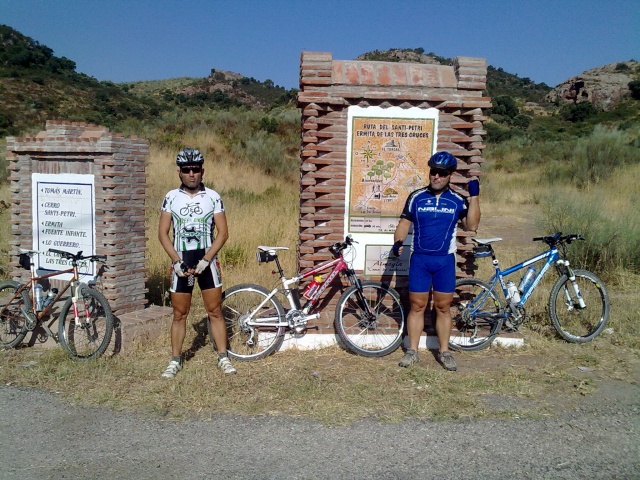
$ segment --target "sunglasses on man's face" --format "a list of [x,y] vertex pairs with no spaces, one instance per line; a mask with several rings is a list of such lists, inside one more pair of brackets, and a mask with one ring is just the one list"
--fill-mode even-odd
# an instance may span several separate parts
[[451,175],[451,172],[447,170],[437,169],[430,169],[430,175],[432,176],[436,176],[436,175],[442,178]]
[[187,174],[192,171],[195,174],[201,173],[202,169],[202,167],[198,166],[184,166],[180,168],[181,173],[186,174]]

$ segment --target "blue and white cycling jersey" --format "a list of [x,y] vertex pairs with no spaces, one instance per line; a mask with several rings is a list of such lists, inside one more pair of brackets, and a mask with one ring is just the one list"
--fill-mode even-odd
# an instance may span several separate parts
[[182,187],[170,191],[166,195],[161,208],[163,212],[171,213],[173,221],[173,231],[174,247],[177,252],[182,252],[202,249],[207,250],[212,244],[214,237],[214,214],[224,212],[222,200],[218,193],[201,185],[200,191],[192,197]]
[[456,234],[458,221],[467,216],[468,202],[461,196],[449,189],[436,196],[429,187],[424,187],[413,192],[409,195],[402,213],[400,217],[413,222],[413,233],[412,252],[417,253],[436,255],[447,255],[456,251]]

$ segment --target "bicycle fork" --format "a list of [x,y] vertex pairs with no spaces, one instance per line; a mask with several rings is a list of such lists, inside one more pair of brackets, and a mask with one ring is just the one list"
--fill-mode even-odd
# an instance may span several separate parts
[[367,328],[370,329],[375,329],[374,323],[376,320],[376,315],[372,311],[369,304],[364,296],[362,285],[360,280],[354,273],[353,277],[350,276],[351,283],[356,286],[356,298],[358,305],[362,312],[362,317]]
[[[71,283],[71,295],[75,327],[83,327],[84,325],[79,315],[78,306],[79,294],[80,290],[80,286],[79,282],[75,281]],[[87,318],[87,314],[83,317]],[[86,310],[86,304],[85,307]]]
[[575,308],[583,309],[586,308],[586,304],[582,296],[578,285],[576,281],[576,277],[574,272],[567,260],[558,260],[557,262],[561,275],[564,271],[571,283],[573,293],[565,283],[564,289],[566,304],[569,311]]

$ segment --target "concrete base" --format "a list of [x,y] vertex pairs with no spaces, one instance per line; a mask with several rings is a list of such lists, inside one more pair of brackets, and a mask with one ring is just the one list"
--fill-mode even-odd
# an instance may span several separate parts
[[[302,335],[296,335],[289,332],[286,333],[284,342],[280,350],[285,350],[294,348],[301,350],[308,350],[326,347],[338,344],[339,340],[335,334],[320,334],[310,333]],[[505,347],[519,347],[524,345],[524,339],[522,335],[516,331],[512,333],[503,333],[497,336],[491,345],[497,345]],[[439,344],[435,331],[430,330],[421,336],[419,343],[419,349],[425,349],[434,350],[439,348]],[[408,337],[403,338],[403,347],[406,349],[408,345]]]
[[173,308],[167,307],[152,305],[147,308],[128,313],[118,317],[118,327],[114,333],[111,344],[106,354],[110,352],[114,354],[125,352],[135,344],[148,342],[157,338],[161,335],[166,333],[173,317]]

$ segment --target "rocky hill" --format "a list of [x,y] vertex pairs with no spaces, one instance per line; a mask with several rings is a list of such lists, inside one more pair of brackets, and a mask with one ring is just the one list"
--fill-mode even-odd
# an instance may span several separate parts
[[131,93],[141,97],[150,96],[162,102],[166,102],[188,106],[202,106],[208,103],[223,107],[238,106],[242,105],[259,108],[266,108],[286,104],[293,104],[296,96],[296,90],[292,89],[288,91],[269,80],[262,82],[250,77],[246,77],[241,74],[217,69],[211,69],[210,76],[203,78],[186,78],[152,81],[133,82],[122,85]]
[[545,100],[552,103],[573,102],[571,103],[590,102],[598,109],[609,110],[617,100],[630,95],[629,83],[640,78],[640,62],[632,61],[613,63],[589,70],[567,80],[556,87],[545,96]]

